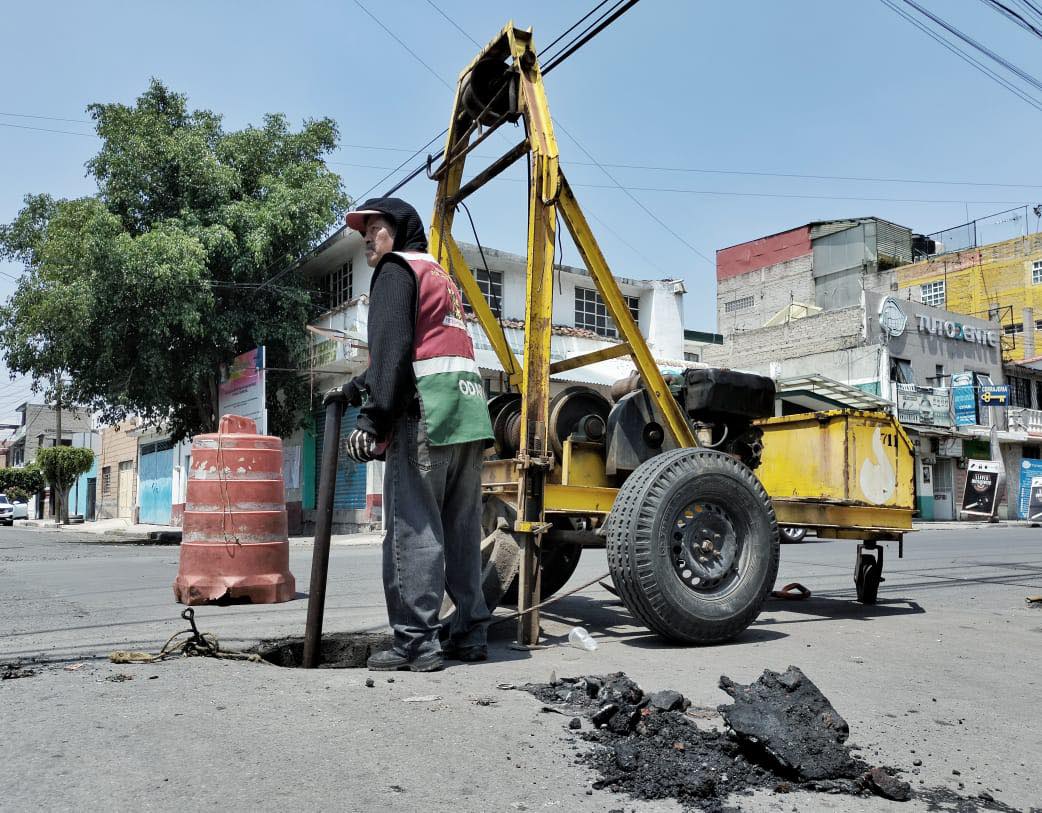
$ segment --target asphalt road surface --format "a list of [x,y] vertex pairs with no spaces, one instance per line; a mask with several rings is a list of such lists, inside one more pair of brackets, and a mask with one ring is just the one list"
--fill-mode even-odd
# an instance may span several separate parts
[[[1027,606],[1025,596],[1042,593],[1042,529],[1003,527],[920,532],[909,536],[904,560],[890,544],[879,604],[869,608],[854,602],[854,543],[814,541],[783,547],[779,584],[797,580],[814,592],[805,602],[771,601],[755,624],[731,644],[709,648],[673,647],[637,625],[615,597],[598,586],[558,602],[544,615],[545,649],[523,653],[509,648],[513,624],[495,626],[489,663],[451,666],[442,673],[382,675],[367,689],[365,670],[295,670],[198,658],[143,665],[110,665],[111,649],[156,649],[183,625],[170,588],[177,570],[178,548],[99,543],[39,530],[0,528],[0,663],[23,662],[35,676],[0,682],[0,810],[221,809],[528,811],[680,810],[676,803],[638,801],[589,787],[596,776],[574,761],[576,742],[565,717],[544,713],[527,693],[497,689],[497,684],[545,681],[548,677],[624,670],[646,689],[675,688],[703,707],[728,702],[716,684],[721,673],[746,684],[767,668],[802,667],[846,719],[866,761],[900,769],[916,789],[945,789],[900,806],[900,810],[957,810],[949,792],[970,798],[985,790],[1012,808],[1027,810],[1042,803],[1037,774],[1042,745],[1042,610]],[[384,630],[385,614],[376,545],[333,549],[325,627],[328,631]],[[197,607],[198,624],[231,647],[303,632],[307,600],[299,598],[282,605]],[[827,795],[761,793],[729,800],[737,810],[891,810],[897,802]],[[571,584],[577,585],[607,571],[603,551],[587,551]],[[593,654],[566,646],[567,631],[578,623],[588,628],[601,645]],[[309,582],[310,549],[294,546],[290,562],[300,590]]]

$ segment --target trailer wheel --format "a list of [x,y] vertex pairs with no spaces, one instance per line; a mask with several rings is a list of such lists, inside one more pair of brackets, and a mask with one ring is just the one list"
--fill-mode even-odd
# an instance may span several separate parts
[[687,448],[669,451],[645,461],[627,479],[618,493],[608,524],[607,553],[612,578],[625,604],[649,629],[670,640],[692,644],[710,644],[725,641],[739,634],[757,617],[776,579],[779,559],[778,528],[771,500],[751,470],[732,456],[712,450]]
[[[517,556],[517,543],[509,550],[503,548],[510,546],[505,539],[490,547],[487,560],[483,554],[483,591],[490,611],[501,604],[516,605],[518,599]],[[543,547],[540,565],[540,589],[542,599],[549,598],[566,584],[577,568],[582,551],[582,545],[573,543],[555,543]],[[512,528],[517,515],[514,506],[496,497],[489,497],[484,501],[482,520],[483,531],[487,538],[496,528],[501,518]],[[565,518],[552,519],[555,527],[572,530],[571,523]],[[508,572],[504,566],[511,568]]]
[[877,601],[878,589],[881,581],[882,563],[880,559],[870,554],[860,554],[857,570],[855,577],[855,584],[858,601],[867,605],[874,605]]
[[779,526],[780,537],[780,541],[784,543],[800,543],[805,539],[807,532],[806,528],[795,526]]

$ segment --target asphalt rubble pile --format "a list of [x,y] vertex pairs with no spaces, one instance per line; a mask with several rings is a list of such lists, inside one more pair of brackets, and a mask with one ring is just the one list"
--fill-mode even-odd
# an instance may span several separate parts
[[784,792],[800,789],[838,794],[875,795],[902,802],[912,797],[910,785],[885,768],[871,766],[853,756],[847,743],[849,726],[810,679],[792,665],[783,674],[767,670],[754,684],[742,685],[723,675],[719,685],[735,702],[717,707],[726,724],[725,730],[700,728],[688,713],[691,704],[680,692],[669,690],[647,693],[623,673],[566,678],[524,687],[545,704],[567,706],[589,719],[585,726],[580,716],[569,723],[587,741],[602,746],[580,754],[583,761],[595,768],[601,778],[593,785],[644,799],[675,798],[689,808],[720,812],[728,795],[760,789]]

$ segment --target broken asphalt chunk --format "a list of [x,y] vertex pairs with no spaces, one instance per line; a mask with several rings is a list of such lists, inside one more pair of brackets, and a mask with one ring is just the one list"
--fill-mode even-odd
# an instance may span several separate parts
[[811,680],[796,667],[790,666],[784,674],[766,670],[754,684],[739,685],[726,676],[722,676],[719,686],[736,701],[731,705],[721,705],[718,709],[743,746],[780,770],[806,780],[854,778],[859,775],[858,765],[843,744],[849,735],[849,726]]

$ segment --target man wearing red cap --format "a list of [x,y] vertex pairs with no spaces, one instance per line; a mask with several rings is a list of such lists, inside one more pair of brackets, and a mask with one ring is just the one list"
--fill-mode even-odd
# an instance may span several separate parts
[[[481,589],[481,460],[492,435],[485,394],[465,320],[460,292],[454,281],[429,253],[422,221],[412,206],[394,197],[369,200],[347,216],[347,226],[364,234],[367,263],[373,268],[368,317],[369,368],[343,387],[342,397],[361,408],[356,425],[344,440],[344,454],[360,464],[385,454],[383,576],[389,619],[395,635],[393,648],[373,655],[368,662],[369,669],[427,671],[441,670],[445,656],[467,661],[485,660],[489,613]],[[446,588],[456,608],[444,651],[439,640],[439,614]]]

